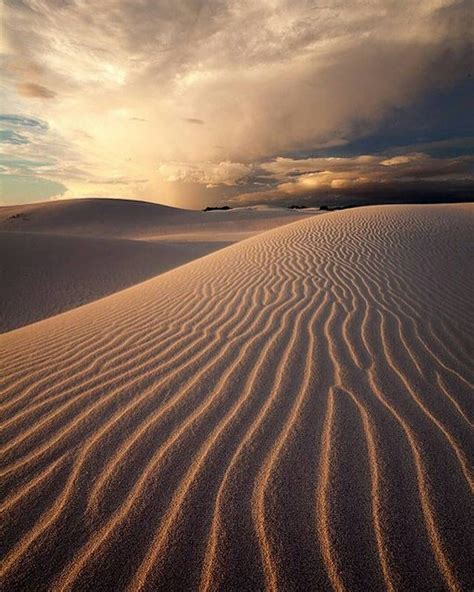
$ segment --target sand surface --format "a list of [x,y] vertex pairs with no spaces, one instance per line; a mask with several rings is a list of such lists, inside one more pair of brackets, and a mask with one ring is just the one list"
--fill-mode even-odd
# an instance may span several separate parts
[[84,199],[51,202],[0,208],[0,333],[12,330],[90,302],[136,284],[228,245],[264,231],[306,217],[308,213],[279,208],[262,207],[206,212],[185,210],[137,201],[105,199]]
[[265,232],[106,298],[0,336],[2,544],[1,588],[6,591],[77,590],[210,590],[465,591],[474,587],[472,564],[472,347],[473,341],[472,206],[375,206],[316,216]]

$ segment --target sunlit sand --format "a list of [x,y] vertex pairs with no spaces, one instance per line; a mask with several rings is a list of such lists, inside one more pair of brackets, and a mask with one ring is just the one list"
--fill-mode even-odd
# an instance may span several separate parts
[[[154,220],[152,208],[130,220],[127,207],[91,222],[87,206],[67,202],[30,215],[31,227],[17,218],[1,222],[1,241],[15,240],[22,266],[34,246],[44,283],[58,299],[57,310],[40,308],[45,286],[34,276],[28,295],[19,295],[23,309],[0,338],[2,541],[4,552],[0,575],[4,590],[201,590],[401,590],[468,590],[472,583],[469,558],[473,483],[469,454],[472,441],[472,243],[472,205],[366,207],[308,217],[279,210],[191,213],[162,208]],[[76,301],[63,282],[89,287],[91,297]],[[82,253],[88,264],[73,273],[67,262]],[[68,254],[50,268],[52,248]],[[177,247],[178,242],[200,243],[201,252]],[[118,279],[121,261],[130,266]]]
[[59,201],[0,208],[0,282],[3,286],[0,314],[0,333],[18,328],[90,302],[145,280],[257,233],[300,219],[309,213],[280,207],[239,208],[229,211],[202,212],[179,209],[156,204],[126,200],[102,199],[84,199]]

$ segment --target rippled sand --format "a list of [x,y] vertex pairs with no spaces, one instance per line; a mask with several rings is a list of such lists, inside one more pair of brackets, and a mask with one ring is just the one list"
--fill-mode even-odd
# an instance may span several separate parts
[[0,333],[10,331],[69,310],[119,291],[263,231],[289,223],[307,216],[310,210],[291,210],[280,207],[255,207],[207,212],[179,209],[153,203],[116,199],[89,198],[36,203],[27,205],[0,207]]
[[472,527],[469,522],[473,485],[469,454],[472,449],[472,301],[472,206],[384,206],[344,211],[305,219],[251,238],[112,296],[1,336],[1,464],[3,560],[1,574],[3,590],[387,590],[469,590],[474,584],[471,563]]

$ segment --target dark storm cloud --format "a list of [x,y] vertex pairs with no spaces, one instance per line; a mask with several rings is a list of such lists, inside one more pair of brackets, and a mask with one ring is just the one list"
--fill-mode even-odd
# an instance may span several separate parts
[[274,183],[269,189],[242,193],[231,200],[236,204],[270,202],[284,204],[297,200],[302,203],[317,205],[323,203],[362,201],[383,202],[389,200],[399,201],[415,199],[429,201],[434,198],[438,199],[444,196],[446,200],[457,198],[467,199],[472,198],[474,189],[474,157],[468,156],[449,158],[435,158],[423,153],[414,153],[388,157],[380,155],[367,155],[350,158],[313,158],[296,160],[289,158],[279,158],[259,166],[272,175]]

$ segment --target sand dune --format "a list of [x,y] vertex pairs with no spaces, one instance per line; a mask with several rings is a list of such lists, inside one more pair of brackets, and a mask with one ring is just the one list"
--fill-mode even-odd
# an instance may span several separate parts
[[147,232],[152,233],[155,228],[175,223],[179,224],[180,218],[186,215],[188,211],[157,204],[136,201],[93,198],[88,198],[34,203],[25,205],[5,206],[0,209],[0,227],[1,231],[52,233],[70,236],[85,236],[127,238],[139,238],[144,236]]
[[281,207],[244,207],[226,211],[215,211],[207,212],[175,208],[153,203],[119,199],[89,198],[36,203],[20,206],[5,206],[0,208],[0,232],[24,232],[100,238],[119,238],[139,240],[154,240],[167,238],[173,240],[178,236],[194,237],[203,241],[224,240],[228,242],[235,242],[234,233],[239,239],[315,213],[313,210],[291,210]]
[[288,223],[307,215],[282,208],[244,208],[233,211],[198,212],[142,202],[110,199],[84,199],[59,201],[0,208],[0,283],[2,287],[0,305],[0,332],[9,331],[93,301],[138,283],[223,247],[268,229]]
[[0,332],[8,331],[60,313],[93,301],[133,285],[226,246],[228,242],[180,241],[169,241],[163,242],[108,238],[65,236],[25,232],[11,233],[0,233],[0,280],[2,284],[0,319]]
[[384,206],[345,211],[300,220],[233,245],[133,287],[84,306],[0,336],[1,354],[2,532],[4,555],[0,573],[3,590],[338,590],[468,590],[473,587],[471,510],[473,487],[470,452],[472,440],[472,281],[471,264],[472,207],[468,206]]

